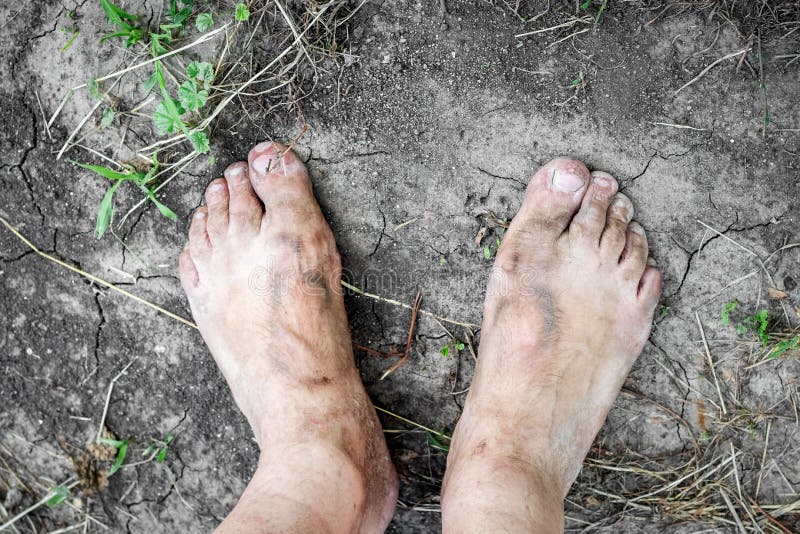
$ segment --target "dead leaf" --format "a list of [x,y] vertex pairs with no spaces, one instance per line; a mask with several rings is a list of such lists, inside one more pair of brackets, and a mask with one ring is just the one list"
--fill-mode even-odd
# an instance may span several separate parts
[[774,288],[770,287],[768,290],[769,297],[774,300],[783,300],[788,298],[788,294],[784,291]]
[[[117,455],[117,448],[108,444],[100,443],[92,441],[86,445],[88,451],[99,461],[111,461],[115,459]],[[116,436],[104,426],[100,437],[111,440],[117,440]]]
[[482,226],[477,233],[474,239],[476,246],[480,246],[480,244],[486,233],[488,229],[487,227],[483,226]]

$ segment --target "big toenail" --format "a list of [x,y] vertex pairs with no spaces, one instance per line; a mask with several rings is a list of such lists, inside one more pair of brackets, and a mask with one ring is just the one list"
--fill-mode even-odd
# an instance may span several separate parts
[[263,152],[268,150],[272,148],[274,144],[270,141],[266,141],[258,144],[253,148],[257,152]]
[[265,174],[269,172],[274,169],[275,165],[274,158],[268,155],[261,155],[253,160],[252,166],[255,171],[261,174]]
[[558,189],[565,192],[575,192],[581,189],[585,184],[584,178],[568,170],[556,169],[552,181],[553,185]]

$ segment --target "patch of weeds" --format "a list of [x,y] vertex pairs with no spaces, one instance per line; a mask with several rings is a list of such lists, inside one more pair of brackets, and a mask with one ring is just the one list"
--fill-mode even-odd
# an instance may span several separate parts
[[163,463],[166,458],[169,446],[173,441],[175,437],[172,433],[169,433],[162,439],[151,438],[151,442],[145,450],[143,451],[142,456],[149,456],[155,453],[155,461],[158,463]]
[[[752,315],[744,317],[742,322],[737,328],[737,333],[746,333],[752,330],[765,347],[768,344],[770,339],[768,330],[769,320],[769,314],[767,309],[762,309]],[[744,330],[740,331],[740,327],[744,327]]]
[[159,164],[154,154],[151,168],[145,172],[137,170],[129,165],[123,165],[125,172],[119,172],[104,166],[78,163],[73,161],[72,163],[80,167],[94,172],[112,181],[112,185],[106,192],[98,210],[94,233],[96,238],[101,238],[108,228],[113,217],[113,196],[117,189],[125,182],[130,182],[139,187],[156,206],[161,214],[172,220],[177,220],[176,214],[155,198],[155,182],[154,177],[158,170]]
[[445,345],[441,347],[439,351],[442,356],[447,357],[450,355],[451,351],[455,351],[457,355],[457,353],[465,349],[465,344],[461,341],[452,337]]

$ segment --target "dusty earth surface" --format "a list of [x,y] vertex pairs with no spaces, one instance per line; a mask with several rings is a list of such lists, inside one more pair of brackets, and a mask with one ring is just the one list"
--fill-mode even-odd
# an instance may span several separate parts
[[[756,530],[783,532],[800,528],[799,500],[798,351],[770,358],[764,354],[797,328],[800,301],[798,231],[800,180],[800,71],[796,2],[768,3],[758,19],[725,2],[611,2],[595,24],[600,2],[587,7],[591,22],[566,25],[575,9],[521,1],[521,16],[544,15],[525,23],[502,1],[366,2],[349,22],[339,56],[321,63],[317,87],[297,108],[270,109],[270,95],[252,96],[227,109],[210,131],[213,158],[199,157],[158,194],[179,216],[173,223],[147,204],[99,241],[92,234],[96,211],[108,182],[68,161],[103,163],[97,155],[73,146],[58,161],[55,154],[95,102],[80,89],[48,129],[46,122],[69,87],[128,64],[130,58],[119,42],[97,43],[108,27],[96,2],[4,2],[1,8],[0,214],[42,250],[185,318],[190,315],[175,272],[191,214],[208,182],[263,138],[294,139],[311,170],[316,192],[337,238],[349,282],[363,290],[410,305],[420,290],[425,310],[455,322],[479,325],[485,280],[505,221],[514,216],[528,179],[542,162],[566,154],[618,176],[650,238],[652,253],[664,273],[664,292],[651,339],[625,385],[567,502],[568,531],[681,532]],[[255,468],[257,446],[196,330],[40,257],[4,227],[0,229],[0,524],[21,513],[58,485],[79,481],[63,504],[33,509],[12,526],[25,533],[70,527],[98,531],[209,531],[227,514]],[[408,363],[381,381],[393,359],[356,351],[363,378],[375,405],[446,435],[455,427],[470,380],[481,329],[420,315]],[[440,527],[438,497],[448,442],[392,415],[380,414],[403,485],[391,532],[436,532]],[[404,307],[351,292],[345,297],[355,343],[382,351],[405,343],[411,313]],[[100,130],[96,112],[76,141],[114,159],[158,139],[152,131],[120,121]],[[108,478],[114,452],[94,446],[110,383],[124,368],[111,393],[104,425],[119,439],[131,439],[123,468]],[[769,311],[767,347],[751,332],[737,334],[735,327],[762,308]],[[252,16],[248,30],[257,30],[251,61],[268,62],[267,34]],[[118,193],[116,222],[142,198],[133,186]],[[162,463],[142,454],[152,440],[175,435]],[[145,100],[123,82],[112,91],[121,108]],[[126,3],[133,11],[158,14],[161,2]],[[231,4],[211,3],[218,19],[231,18]],[[66,28],[76,24],[81,34],[65,52]],[[675,92],[717,60],[737,51],[690,85]],[[185,55],[219,53],[219,40]],[[735,299],[739,304],[724,322],[723,307]],[[519,38],[515,35],[565,25]]]

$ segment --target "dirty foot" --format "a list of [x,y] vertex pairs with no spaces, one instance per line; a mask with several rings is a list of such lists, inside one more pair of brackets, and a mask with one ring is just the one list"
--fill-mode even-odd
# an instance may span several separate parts
[[617,192],[618,182],[607,173],[591,172],[579,161],[559,158],[542,167],[530,182],[523,204],[502,242],[487,290],[479,356],[469,395],[453,438],[443,492],[443,519],[445,532],[560,532],[563,528],[563,500],[630,369],[647,340],[661,285],[660,272],[647,264],[648,247],[643,228],[631,219],[634,209],[629,199]]
[[242,497],[219,531],[244,532],[381,532],[390,520],[396,502],[397,482],[379,422],[355,366],[340,286],[341,267],[334,238],[314,198],[306,168],[294,153],[281,145],[263,142],[251,151],[247,162],[233,164],[206,189],[206,205],[196,211],[189,232],[189,241],[180,258],[180,277],[201,333],[228,382],[236,402],[249,421],[261,448],[258,469]]

